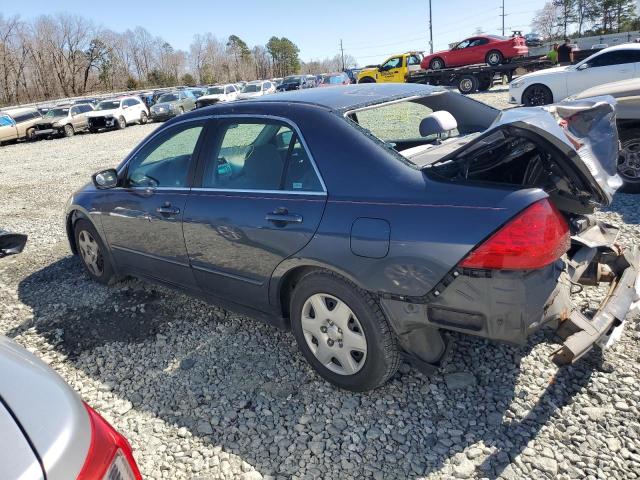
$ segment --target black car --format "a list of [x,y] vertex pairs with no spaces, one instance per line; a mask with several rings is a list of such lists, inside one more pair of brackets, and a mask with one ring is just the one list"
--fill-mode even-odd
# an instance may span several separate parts
[[[638,293],[639,247],[621,251],[613,245],[618,229],[598,222],[592,214],[597,205],[610,203],[614,191],[610,179],[616,173],[617,139],[612,104],[604,99],[556,105],[553,115],[544,109],[515,109],[502,112],[462,95],[437,87],[408,84],[370,84],[296,91],[202,108],[163,124],[116,167],[95,174],[91,183],[72,195],[65,217],[71,250],[79,255],[90,277],[105,284],[121,275],[133,275],[180,289],[292,331],[303,355],[324,378],[345,389],[362,390],[378,387],[393,375],[403,357],[427,373],[437,367],[447,351],[446,329],[517,344],[545,325],[557,325],[565,344],[555,355],[557,362],[571,362],[596,345],[614,338]],[[569,300],[577,285],[610,282],[611,292],[592,319],[586,318]]]
[[310,88],[315,87],[315,77],[311,76],[303,75],[292,75],[284,78],[281,84],[276,87],[276,90],[280,92],[285,91],[289,91]]

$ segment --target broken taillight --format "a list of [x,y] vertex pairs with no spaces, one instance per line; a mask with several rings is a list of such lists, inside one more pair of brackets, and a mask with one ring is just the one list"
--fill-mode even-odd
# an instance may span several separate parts
[[555,206],[546,198],[531,205],[513,218],[470,253],[459,265],[468,268],[518,270],[539,269],[552,263],[562,256],[570,247],[570,236],[567,222]]

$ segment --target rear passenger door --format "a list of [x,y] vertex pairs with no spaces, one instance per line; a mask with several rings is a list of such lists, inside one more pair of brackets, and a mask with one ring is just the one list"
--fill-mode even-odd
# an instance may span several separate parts
[[272,273],[278,264],[304,247],[310,240],[318,227],[326,201],[326,191],[309,152],[294,126],[280,120],[265,118],[226,117],[215,121],[208,131],[215,131],[208,139],[196,175],[196,182],[185,207],[183,229],[188,256],[198,285],[208,294],[236,303],[269,310],[268,287]]

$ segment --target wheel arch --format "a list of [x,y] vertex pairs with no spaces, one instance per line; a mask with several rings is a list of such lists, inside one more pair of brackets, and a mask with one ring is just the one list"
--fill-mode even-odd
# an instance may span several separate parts
[[281,315],[288,325],[289,321],[289,308],[292,292],[297,284],[304,276],[313,271],[324,271],[338,275],[348,280],[364,290],[369,290],[350,274],[341,269],[334,266],[314,261],[308,261],[308,262],[285,265],[280,265],[273,274],[270,284],[269,298],[270,302]]
[[78,220],[83,219],[88,221],[93,225],[97,232],[101,234],[101,228],[92,221],[88,212],[78,206],[74,206],[68,210],[65,219],[65,228],[71,251],[75,255],[79,254],[76,243],[74,228]]
[[367,75],[358,80],[358,83],[376,83],[376,80],[372,77],[368,75]]

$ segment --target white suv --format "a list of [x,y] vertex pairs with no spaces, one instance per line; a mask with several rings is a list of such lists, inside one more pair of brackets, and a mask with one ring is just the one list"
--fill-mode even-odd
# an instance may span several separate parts
[[147,123],[149,113],[147,108],[139,98],[132,96],[114,99],[104,100],[98,103],[94,111],[87,114],[89,130],[92,134],[102,129],[107,129],[114,128],[123,129],[128,125],[136,123],[143,124]]
[[246,84],[238,95],[238,99],[245,99],[252,98],[274,93],[276,92],[276,87],[272,82],[268,81],[253,81]]
[[205,106],[212,105],[219,102],[227,102],[236,100],[239,92],[235,84],[227,84],[225,85],[218,85],[207,88],[204,95],[197,99],[196,104],[196,108],[200,108]]

